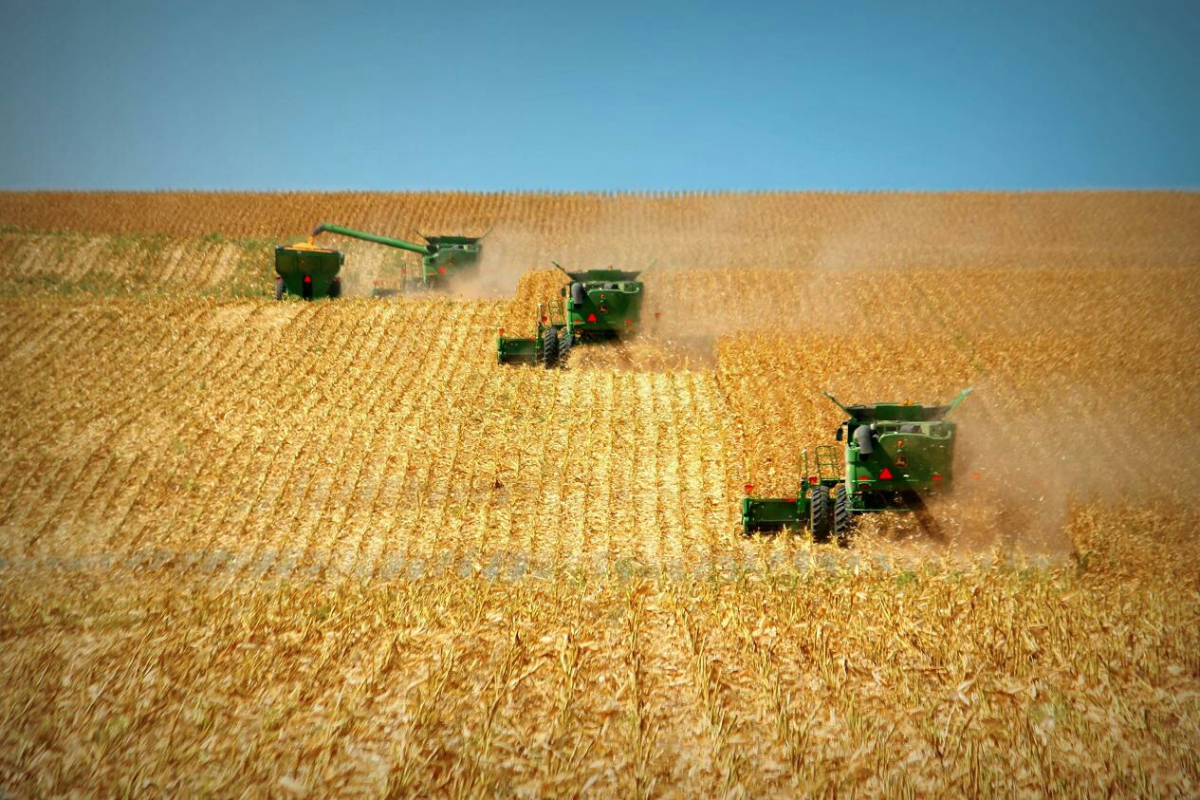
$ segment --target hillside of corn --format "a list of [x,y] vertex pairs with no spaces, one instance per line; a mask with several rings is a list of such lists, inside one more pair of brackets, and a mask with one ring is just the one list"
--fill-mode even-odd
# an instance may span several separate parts
[[[1027,194],[694,194],[632,195],[0,193],[0,524],[0,793],[578,795],[1006,794],[1184,796],[1200,793],[1199,442],[1191,419],[1200,380],[1200,195],[1098,192]],[[743,537],[737,511],[747,483],[766,496],[794,494],[800,448],[830,443],[840,415],[822,391],[849,402],[945,400],[968,384],[976,391],[960,409],[959,491],[933,506],[934,528],[899,515],[866,519],[851,551],[814,543],[803,534]],[[397,235],[486,232],[484,268],[496,281],[426,296],[369,300],[371,283],[393,279],[407,257],[345,242],[351,299],[307,303],[270,299],[272,246],[301,238],[321,220]],[[646,268],[648,330],[635,341],[576,349],[565,371],[495,364],[497,328],[525,329],[562,283],[548,263]]]

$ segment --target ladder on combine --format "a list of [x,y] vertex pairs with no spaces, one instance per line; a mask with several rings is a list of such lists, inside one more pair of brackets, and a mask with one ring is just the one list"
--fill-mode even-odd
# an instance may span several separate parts
[[801,455],[802,465],[800,470],[803,484],[818,484],[831,485],[837,483],[842,470],[835,447],[830,445],[821,445],[814,448],[811,465],[815,470],[815,474],[810,471],[810,460],[808,448],[803,450]]

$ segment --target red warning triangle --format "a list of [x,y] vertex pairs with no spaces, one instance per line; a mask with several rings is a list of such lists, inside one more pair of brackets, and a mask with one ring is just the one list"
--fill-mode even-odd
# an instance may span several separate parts
[[880,473],[878,477],[882,480],[889,480],[893,478],[893,476],[889,468],[884,467]]

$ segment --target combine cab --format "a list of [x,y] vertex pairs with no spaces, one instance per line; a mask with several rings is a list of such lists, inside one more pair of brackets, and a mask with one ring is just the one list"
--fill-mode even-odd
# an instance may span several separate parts
[[317,247],[309,242],[275,247],[275,269],[277,273],[275,291],[276,300],[282,299],[285,293],[308,300],[325,297],[336,298],[341,294],[341,280],[338,274],[344,261],[344,255],[339,251]]
[[844,473],[840,475],[835,447],[828,445],[815,447],[811,459],[807,449],[801,454],[800,485],[796,497],[777,499],[751,497],[753,486],[746,485],[747,497],[742,500],[743,531],[809,527],[818,542],[835,536],[840,544],[848,544],[855,515],[886,510],[910,510],[921,506],[925,495],[948,492],[953,484],[953,459],[957,425],[946,418],[972,390],[967,387],[949,405],[922,405],[891,403],[844,406],[831,395],[825,394],[850,417],[837,428],[837,439],[844,442]]
[[614,270],[590,270],[582,272],[568,272],[556,263],[557,267],[571,279],[571,283],[561,289],[562,305],[549,310],[539,305],[536,338],[504,337],[502,328],[498,343],[498,359],[500,363],[541,364],[551,369],[565,362],[572,348],[579,343],[601,339],[619,338],[636,333],[639,324],[644,294],[642,282],[637,279],[641,272]]

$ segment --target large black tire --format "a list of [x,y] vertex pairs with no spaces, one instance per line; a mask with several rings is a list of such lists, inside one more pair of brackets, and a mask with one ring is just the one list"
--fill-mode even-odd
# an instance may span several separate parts
[[275,284],[275,300],[279,301],[283,299],[285,288],[284,282],[282,277],[277,277]]
[[843,547],[849,546],[854,522],[849,496],[845,484],[839,484],[836,488],[833,503],[833,532],[838,544]]
[[559,342],[557,330],[551,326],[544,329],[542,339],[542,350],[543,364],[547,369],[551,369],[557,366],[559,354]]
[[567,363],[569,355],[573,346],[573,336],[565,326],[561,329],[558,340],[558,360],[564,367]]
[[341,295],[341,284],[340,277],[334,277],[331,282],[328,289],[328,297],[331,299],[338,299]]
[[818,484],[812,488],[810,495],[810,529],[815,542],[826,542],[830,538],[832,518],[830,506],[830,500],[828,488]]

